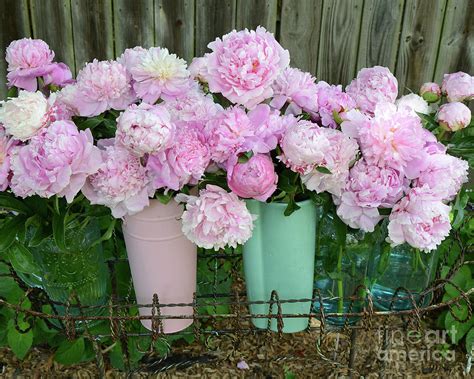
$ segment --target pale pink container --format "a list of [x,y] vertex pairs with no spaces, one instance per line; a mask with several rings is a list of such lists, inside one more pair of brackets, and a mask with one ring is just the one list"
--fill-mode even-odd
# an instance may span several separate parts
[[[123,229],[136,297],[138,304],[152,304],[154,293],[158,295],[160,304],[193,303],[193,295],[196,290],[197,248],[182,234],[180,218],[183,212],[183,206],[173,201],[165,205],[156,200],[150,200],[150,206],[138,214],[126,217],[123,224]],[[192,324],[193,320],[189,319],[163,319],[163,333],[172,333],[180,331]],[[193,306],[179,306],[177,307],[160,307],[161,315],[173,316],[193,315]],[[152,307],[143,307],[139,309],[141,315],[152,315]],[[151,319],[141,321],[147,329],[152,330]]]

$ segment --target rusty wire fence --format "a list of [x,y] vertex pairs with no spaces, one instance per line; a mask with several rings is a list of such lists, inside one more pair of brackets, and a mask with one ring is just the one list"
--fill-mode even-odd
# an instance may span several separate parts
[[[230,335],[236,341],[258,335],[262,341],[282,337],[285,319],[296,318],[308,318],[307,334],[314,340],[314,354],[309,357],[272,357],[275,361],[290,359],[319,359],[326,364],[346,369],[349,373],[354,371],[355,343],[360,330],[373,330],[383,328],[384,334],[391,329],[416,330],[423,333],[425,316],[435,315],[448,308],[456,321],[467,322],[472,318],[471,298],[474,293],[474,287],[466,292],[451,280],[459,269],[470,262],[465,259],[469,246],[461,246],[461,253],[456,263],[445,278],[441,279],[439,271],[431,286],[415,296],[408,289],[399,287],[394,294],[387,311],[379,311],[374,304],[378,300],[365,286],[359,286],[348,299],[351,303],[344,314],[324,312],[324,302],[337,299],[324,297],[316,288],[311,299],[280,299],[278,292],[274,291],[266,302],[251,302],[247,300],[242,271],[242,255],[238,253],[228,254],[200,254],[201,269],[198,275],[198,290],[190,304],[163,304],[156,293],[148,304],[136,304],[131,279],[124,290],[120,289],[117,280],[117,268],[122,265],[129,266],[126,259],[118,258],[108,261],[111,282],[110,295],[106,303],[101,305],[81,305],[78,297],[73,291],[67,303],[60,303],[50,300],[43,289],[27,287],[9,263],[2,261],[10,267],[10,272],[1,276],[13,278],[25,292],[24,297],[19,303],[13,305],[0,297],[0,307],[7,307],[14,310],[16,328],[21,333],[27,333],[19,325],[20,316],[33,327],[36,321],[43,320],[50,328],[58,330],[70,339],[82,336],[90,340],[93,345],[99,372],[104,373],[104,351],[100,345],[101,340],[107,337],[121,346],[124,356],[126,370],[130,373],[140,370],[140,366],[132,369],[129,363],[129,338],[148,338],[153,342],[147,345],[147,353],[142,362],[146,364],[148,356],[154,356],[154,342],[165,337],[163,333],[163,321],[167,319],[192,319],[192,325],[178,334],[194,336],[194,340],[204,346],[208,338],[225,338]],[[323,352],[322,342],[327,334],[336,332],[346,336],[349,341],[348,354],[337,355],[330,349]],[[308,314],[282,314],[282,303],[311,302],[311,308]],[[194,311],[192,315],[169,316],[162,313],[162,308],[190,306]],[[459,296],[443,302],[442,295],[447,284],[451,285],[459,292]],[[269,313],[256,315],[249,312],[250,304],[267,304]],[[393,310],[394,301],[410,300],[412,309]],[[467,317],[460,319],[453,311],[461,302],[467,305]],[[268,327],[264,329],[254,328],[251,318],[263,318],[268,320]],[[138,307],[151,308],[151,316],[139,316]],[[181,365],[186,367],[186,361],[158,367],[160,371]],[[333,317],[345,317],[344,325],[336,326],[331,323]],[[136,321],[151,320],[152,330],[146,330]],[[94,322],[101,322],[108,326],[98,331],[94,329]],[[353,311],[353,304],[363,302],[362,311]],[[166,353],[153,362],[154,367],[168,357]],[[270,324],[273,319],[277,320],[277,331],[270,331]],[[24,309],[21,304],[28,299],[31,303],[30,309]],[[424,299],[432,299],[427,306],[419,306],[426,303]],[[50,312],[44,312],[44,305],[49,306]],[[453,239],[453,243],[463,244],[461,240]],[[206,359],[196,362],[206,363]]]

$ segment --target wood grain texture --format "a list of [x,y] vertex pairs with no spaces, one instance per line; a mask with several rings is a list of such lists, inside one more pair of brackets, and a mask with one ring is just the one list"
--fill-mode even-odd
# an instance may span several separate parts
[[112,11],[112,4],[111,0],[71,0],[72,10],[73,34],[76,68],[76,72],[80,70],[86,63],[91,61],[95,58],[99,60],[110,59],[115,58],[114,49]]
[[172,52],[185,59],[190,61],[194,55],[194,30],[195,8],[194,0],[156,0],[155,7],[155,37],[156,45],[166,47]]
[[229,32],[235,28],[236,4],[236,0],[198,0],[196,4],[196,37],[195,56],[200,56],[209,50],[207,48],[208,43]]
[[154,4],[153,0],[113,0],[114,31],[115,47],[115,56],[120,56],[125,49],[140,46],[147,48],[154,45]]
[[[71,14],[71,5],[70,0],[30,0],[31,18],[32,27],[34,38],[42,39],[47,42],[50,47],[55,53],[55,61],[67,63],[73,73],[75,70],[74,53]],[[50,27],[54,24],[54,28]]]
[[28,16],[27,0],[0,0],[0,48],[1,52],[0,57],[0,100],[5,98],[7,94],[6,80],[7,70],[7,62],[5,62],[5,50],[12,40],[31,36],[30,20]]
[[434,78],[436,82],[441,82],[444,74],[459,71],[463,71],[474,75],[474,1],[470,0],[448,0],[442,35]]
[[395,74],[398,80],[400,94],[412,91],[416,92],[420,85],[425,82],[433,79],[441,32],[446,3],[446,0],[433,0],[429,1],[421,0],[412,0],[407,2],[405,9],[404,19]]
[[321,21],[322,0],[283,0],[282,5],[282,9],[280,33],[280,41],[282,45],[290,51],[291,65],[310,72],[315,75],[316,74],[319,46],[319,40]]
[[395,67],[403,16],[404,0],[365,0],[363,14],[359,47],[357,68],[370,67],[375,65],[379,65],[387,67],[393,72]]
[[363,0],[325,0],[323,7],[318,63],[317,78],[335,84],[347,84],[354,78],[356,71],[360,28]]
[[278,4],[277,0],[237,0],[237,10],[236,29],[242,29],[246,28],[250,29],[254,29],[258,26],[264,26],[269,31],[275,33],[276,31],[277,12]]

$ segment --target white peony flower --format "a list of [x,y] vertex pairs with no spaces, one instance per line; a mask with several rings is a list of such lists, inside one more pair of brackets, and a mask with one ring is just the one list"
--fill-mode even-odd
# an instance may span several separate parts
[[412,93],[401,97],[396,102],[397,107],[399,110],[404,109],[411,113],[416,113],[414,112],[425,114],[429,114],[433,111],[431,106],[420,96]]
[[11,98],[7,101],[1,102],[0,115],[0,122],[4,126],[6,133],[21,141],[25,141],[29,139],[38,132],[41,128],[45,126],[48,121],[48,101],[40,91],[36,92],[20,91],[18,98]]

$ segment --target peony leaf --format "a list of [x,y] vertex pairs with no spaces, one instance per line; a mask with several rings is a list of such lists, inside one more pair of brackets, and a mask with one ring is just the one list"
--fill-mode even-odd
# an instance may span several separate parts
[[331,171],[327,168],[323,166],[319,166],[315,168],[317,169],[316,170],[321,173],[326,174],[331,174]]

